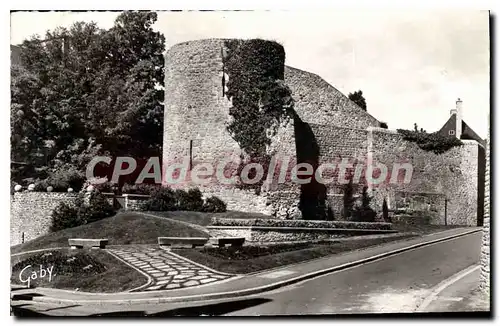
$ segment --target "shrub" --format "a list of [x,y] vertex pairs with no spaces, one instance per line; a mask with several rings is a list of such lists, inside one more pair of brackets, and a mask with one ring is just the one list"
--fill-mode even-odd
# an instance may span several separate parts
[[388,205],[386,199],[384,198],[382,207],[383,217],[384,221],[390,223],[391,221],[389,215],[388,209]]
[[385,122],[380,122],[379,127],[380,125],[380,128],[388,129],[388,124]]
[[52,213],[52,223],[50,229],[53,232],[82,225],[86,223],[81,219],[79,213],[79,209],[76,205],[72,205],[63,202],[58,204],[55,208]]
[[53,232],[94,222],[114,215],[115,211],[112,206],[106,199],[106,197],[99,193],[94,192],[91,196],[89,205],[85,205],[82,194],[76,198],[74,203],[69,204],[64,202],[59,204],[52,212],[52,223],[50,229]]
[[177,209],[187,211],[202,211],[204,202],[203,203],[202,194],[200,190],[196,188],[191,188],[187,192],[178,188],[175,192],[175,196],[177,204]]
[[356,207],[353,212],[353,221],[362,222],[375,222],[376,212],[370,207],[370,203],[372,198],[368,195],[368,188],[366,185],[363,189],[362,194],[362,201],[361,206]]
[[204,204],[203,205],[203,212],[210,212],[215,213],[226,212],[226,205],[222,200],[215,196],[214,196],[207,198]]
[[69,188],[77,189],[81,189],[85,182],[85,177],[82,172],[78,171],[76,168],[70,167],[68,168],[60,168],[51,172],[47,180],[47,183],[54,187],[54,191],[61,191],[65,192]]
[[173,211],[177,209],[177,202],[175,194],[173,190],[169,187],[159,187],[153,191],[150,198],[143,203],[141,209],[145,210],[154,211]]
[[161,187],[160,185],[152,184],[146,184],[143,183],[139,184],[125,184],[122,188],[122,193],[127,194],[151,195]]
[[113,207],[108,201],[105,196],[97,192],[91,194],[90,202],[88,206],[83,205],[79,211],[79,215],[81,219],[85,221],[85,223],[89,223],[97,221],[110,216],[114,215],[115,212]]
[[110,182],[103,182],[105,183],[101,183],[95,184],[93,185],[95,189],[96,190],[102,193],[113,193],[115,184],[114,184]]
[[441,135],[436,132],[432,133],[428,133],[423,130],[417,132],[417,126],[415,126],[415,131],[400,129],[396,130],[403,136],[403,139],[412,142],[416,143],[420,148],[426,151],[430,151],[436,154],[441,154],[456,146],[460,146],[464,144],[460,140],[455,137],[449,137]]
[[369,223],[350,221],[325,221],[303,220],[293,220],[271,219],[262,219],[258,218],[254,219],[232,218],[228,218],[212,217],[211,222],[211,226],[245,226],[247,227],[252,226],[275,227],[296,227],[319,228],[328,228],[351,229],[363,229],[370,230],[374,229],[381,230],[391,230],[391,225],[387,223],[381,223],[377,222],[373,223]]
[[47,180],[37,180],[35,183],[34,181],[35,187],[34,191],[39,192],[45,192],[47,191],[47,187],[50,185]]

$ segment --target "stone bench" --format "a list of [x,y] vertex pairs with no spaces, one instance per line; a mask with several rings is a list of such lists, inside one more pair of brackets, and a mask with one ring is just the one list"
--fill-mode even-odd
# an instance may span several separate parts
[[68,242],[71,247],[71,249],[81,249],[85,247],[96,249],[98,248],[102,249],[106,248],[105,247],[108,243],[108,239],[68,239]]
[[225,247],[225,245],[229,245],[233,247],[240,247],[244,245],[245,239],[244,237],[217,237],[219,238],[215,238],[211,239],[212,246],[213,245],[215,245],[219,247]]
[[161,246],[169,246],[172,248],[194,248],[198,246],[203,246],[208,242],[208,238],[198,237],[158,237],[158,244]]

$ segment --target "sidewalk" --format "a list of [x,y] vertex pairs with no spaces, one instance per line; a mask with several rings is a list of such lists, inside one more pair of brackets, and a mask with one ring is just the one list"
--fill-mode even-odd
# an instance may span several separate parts
[[27,289],[14,291],[13,295],[22,294],[32,297],[32,301],[59,303],[84,303],[105,304],[109,303],[120,304],[145,303],[182,302],[245,296],[272,290],[284,286],[336,271],[341,270],[426,245],[467,234],[478,232],[483,229],[479,227],[470,227],[466,228],[458,228],[444,231],[409,240],[395,242],[338,255],[326,257],[311,261],[294,265],[289,265],[268,271],[245,276],[237,276],[215,284],[176,290],[105,294],[73,292],[54,289],[43,288]]
[[448,284],[444,284],[432,298],[432,300],[420,311],[431,312],[460,312],[483,311],[490,311],[490,304],[488,295],[479,290],[480,276],[480,265],[472,265],[469,269],[462,272],[455,280],[451,280]]

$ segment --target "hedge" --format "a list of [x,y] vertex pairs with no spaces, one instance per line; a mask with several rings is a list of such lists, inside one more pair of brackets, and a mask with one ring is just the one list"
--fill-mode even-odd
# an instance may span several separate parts
[[214,226],[248,226],[271,227],[296,227],[319,228],[328,228],[351,229],[367,229],[386,230],[390,230],[392,225],[391,223],[379,222],[357,222],[335,221],[324,221],[302,220],[292,220],[270,219],[237,219],[213,217],[211,225]]

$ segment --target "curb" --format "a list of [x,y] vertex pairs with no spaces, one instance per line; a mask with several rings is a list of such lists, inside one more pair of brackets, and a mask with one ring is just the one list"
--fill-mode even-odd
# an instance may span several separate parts
[[450,286],[459,281],[463,278],[481,268],[481,265],[476,263],[462,270],[441,282],[434,287],[432,289],[431,293],[423,299],[417,307],[416,306],[415,312],[427,312],[428,307],[435,301],[437,300],[440,293]]
[[32,298],[32,301],[41,302],[46,302],[62,304],[96,304],[100,305],[105,304],[132,304],[137,303],[154,304],[178,302],[201,301],[219,299],[227,299],[256,294],[269,291],[306,280],[314,278],[330,273],[343,270],[360,265],[371,262],[414,249],[457,238],[466,235],[482,231],[480,229],[475,229],[443,238],[428,241],[376,255],[355,261],[313,272],[290,279],[258,287],[234,291],[196,295],[192,295],[177,297],[146,298],[128,299],[112,299],[108,300],[90,299],[77,300],[71,299],[61,299],[41,296]]

